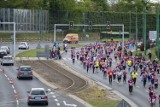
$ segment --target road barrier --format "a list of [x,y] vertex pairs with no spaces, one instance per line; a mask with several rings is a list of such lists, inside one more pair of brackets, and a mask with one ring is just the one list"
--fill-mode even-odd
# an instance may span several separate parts
[[127,103],[123,98],[117,107],[133,107],[131,105]]

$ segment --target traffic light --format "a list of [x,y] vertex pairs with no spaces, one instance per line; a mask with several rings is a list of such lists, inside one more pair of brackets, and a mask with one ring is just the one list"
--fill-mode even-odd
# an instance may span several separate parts
[[89,30],[92,30],[92,21],[89,21]]
[[110,30],[111,28],[111,24],[110,26],[111,22],[109,21],[107,21],[107,28],[105,29]]
[[74,23],[75,22],[71,21],[69,23],[69,29],[74,29]]

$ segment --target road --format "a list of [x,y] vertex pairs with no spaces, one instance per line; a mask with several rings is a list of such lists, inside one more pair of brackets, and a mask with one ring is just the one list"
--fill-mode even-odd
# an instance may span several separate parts
[[[0,107],[28,107],[27,102],[27,91],[31,89],[32,88],[40,88],[51,89],[51,92],[47,95],[49,95],[49,105],[46,107],[83,107],[85,106],[75,100],[69,97],[68,96],[56,91],[57,90],[53,90],[49,87],[42,83],[35,77],[34,76],[33,80],[19,80],[16,78],[17,74],[17,71],[18,65],[15,64],[14,66],[0,66],[0,69],[2,69],[2,71],[0,71],[0,88],[1,86],[0,93]],[[30,44],[30,49],[35,49],[37,45],[37,43],[32,43],[34,44]],[[12,45],[10,44],[1,44],[1,46],[4,45],[10,46],[10,49]],[[18,48],[16,48],[16,53],[23,51],[24,50],[18,50]],[[47,44],[49,43],[42,43],[42,47]],[[35,106],[33,107],[38,107],[39,105]],[[3,71],[4,68],[4,73]],[[29,107],[31,107],[30,105]]]
[[[0,107],[6,107],[6,104],[9,104],[10,106],[7,105],[7,107],[28,107],[27,102],[27,91],[31,89],[32,88],[40,88],[42,87],[46,89],[50,89],[52,90],[49,94],[49,103],[48,107],[68,107],[65,105],[70,104],[74,104],[78,106],[76,107],[84,107],[83,105],[76,101],[64,95],[53,90],[49,87],[43,84],[35,77],[34,76],[33,80],[18,80],[16,77],[17,72],[16,69],[17,69],[16,65],[14,66],[6,66],[0,67],[4,69],[4,73],[2,72],[0,72],[1,76],[0,74],[1,85],[0,83],[1,88],[1,92],[0,93],[2,94],[0,99]],[[8,82],[12,82],[10,80],[14,81],[13,82],[13,84]],[[20,106],[17,106],[17,102],[18,100],[18,105]],[[72,107],[74,107],[73,105]]]
[[[138,78],[136,85],[133,90],[133,95],[130,95],[128,89],[128,84],[123,84],[125,83],[118,84],[117,80],[112,83],[114,84],[110,85],[108,79],[103,79],[103,75],[102,72],[97,73],[93,74],[91,69],[90,71],[89,69],[89,73],[84,69],[83,68],[79,61],[76,60],[74,64],[74,67],[72,61],[70,57],[71,57],[71,55],[70,50],[66,55],[65,52],[62,56],[63,60],[70,66],[78,72],[79,72],[84,75],[88,76],[88,77],[93,79],[98,82],[100,82],[106,85],[107,86],[111,87],[113,89],[118,91],[125,96],[131,100],[139,106],[137,107],[150,107],[148,101],[148,85],[149,85],[147,82],[147,88],[144,88],[141,81],[140,76]],[[159,96],[160,93],[159,91],[160,89],[160,87],[156,90]],[[113,69],[116,66],[115,61],[113,63]],[[113,54],[110,56],[113,57]],[[128,76],[127,78],[129,78],[129,73]],[[158,100],[157,103],[156,105],[158,105]]]

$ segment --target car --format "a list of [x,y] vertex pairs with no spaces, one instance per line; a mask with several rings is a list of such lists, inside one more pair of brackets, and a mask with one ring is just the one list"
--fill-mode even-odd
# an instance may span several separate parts
[[29,91],[27,91],[28,93],[28,102],[27,100],[28,105],[35,104],[36,103],[48,105],[48,93],[47,95],[48,91],[47,91],[43,88],[33,88]]
[[7,46],[1,46],[1,48],[0,49],[6,51],[8,55],[9,53],[10,55],[10,48]]
[[19,47],[18,45],[18,49],[29,49],[29,46],[27,42],[20,42]]
[[3,50],[0,50],[0,58],[4,58],[2,57],[7,56],[7,52]]
[[13,66],[14,65],[14,61],[12,56],[3,56],[1,63],[1,65],[12,65]]
[[16,70],[18,70],[17,73],[17,79],[26,78],[28,78],[33,79],[33,75],[31,66],[18,66],[20,67]]

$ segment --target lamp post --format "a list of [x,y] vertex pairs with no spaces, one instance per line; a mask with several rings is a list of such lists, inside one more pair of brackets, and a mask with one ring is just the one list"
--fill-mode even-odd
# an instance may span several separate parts
[[157,47],[158,53],[158,60],[160,57],[160,53],[159,48],[160,50],[159,39],[159,6],[157,6],[156,15],[156,29],[157,33],[156,44],[159,46]]
[[138,21],[137,10],[137,6],[136,8],[136,50],[137,52],[137,48],[138,36]]
[[146,7],[147,1],[145,0],[143,0],[144,4],[143,12],[144,10],[143,17],[143,36],[144,50],[144,55],[146,55]]

